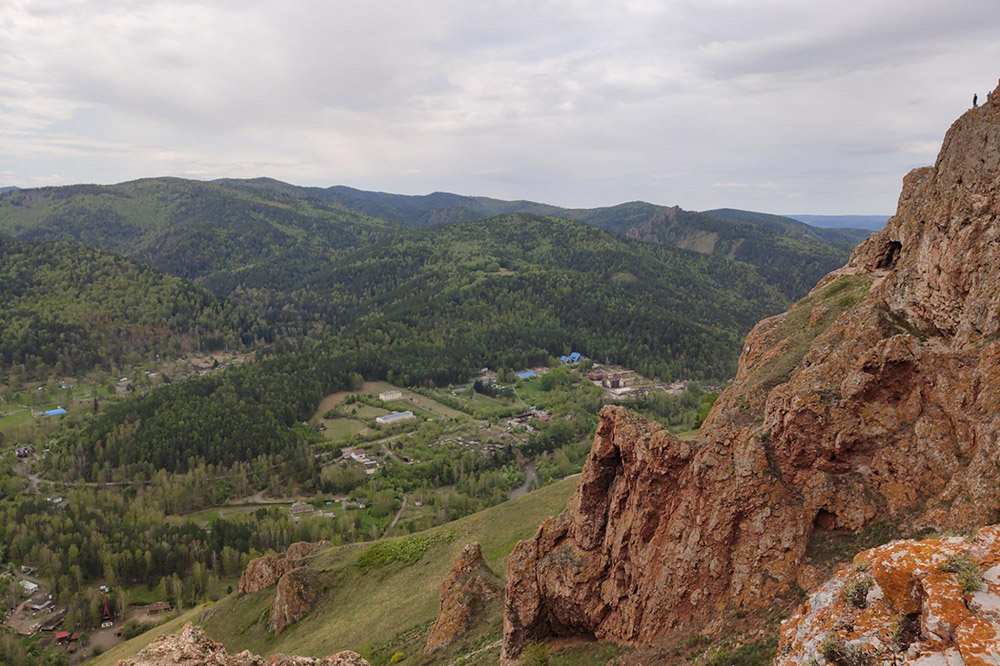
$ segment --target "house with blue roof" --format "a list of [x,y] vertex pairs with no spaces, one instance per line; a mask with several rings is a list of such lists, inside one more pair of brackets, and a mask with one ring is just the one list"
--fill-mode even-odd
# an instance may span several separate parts
[[530,370],[526,370],[518,373],[516,375],[518,379],[525,380],[535,378],[538,376],[535,372]]
[[577,363],[582,359],[582,355],[578,352],[572,352],[568,355],[560,356],[560,361],[564,364]]
[[64,408],[58,407],[58,408],[42,412],[41,415],[47,417],[64,415],[68,413]]

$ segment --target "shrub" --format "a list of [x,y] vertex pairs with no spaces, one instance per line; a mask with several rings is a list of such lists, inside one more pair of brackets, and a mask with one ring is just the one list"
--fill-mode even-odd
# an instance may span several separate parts
[[547,647],[545,645],[537,643],[533,643],[526,646],[523,650],[521,657],[521,663],[524,666],[546,666],[550,663],[550,659]]
[[855,578],[846,584],[843,591],[843,595],[846,602],[859,609],[867,607],[867,596],[875,580],[869,575],[862,575]]
[[862,648],[847,643],[838,637],[830,636],[825,639],[821,647],[822,655],[827,661],[835,666],[874,666],[876,662],[873,654]]
[[978,564],[966,553],[950,555],[941,567],[941,571],[957,574],[959,582],[964,592],[972,592],[980,590],[982,586],[982,573]]

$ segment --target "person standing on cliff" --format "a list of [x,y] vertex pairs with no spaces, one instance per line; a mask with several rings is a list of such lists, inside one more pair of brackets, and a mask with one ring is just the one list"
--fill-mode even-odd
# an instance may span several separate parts
[[978,98],[977,94],[974,93],[973,100],[973,108],[976,108],[978,105]]

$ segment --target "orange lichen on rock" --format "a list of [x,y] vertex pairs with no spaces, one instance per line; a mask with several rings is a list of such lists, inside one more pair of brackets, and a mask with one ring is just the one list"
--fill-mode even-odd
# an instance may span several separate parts
[[[775,666],[823,665],[831,662],[831,646],[842,645],[844,650],[860,656],[871,666],[905,665],[979,666],[1000,664],[1000,565],[1000,525],[981,529],[972,540],[959,537],[918,541],[897,541],[857,554],[852,568],[841,571],[810,597],[797,614],[783,625]],[[859,576],[871,577],[863,609],[851,602],[850,589]],[[954,561],[965,561],[972,574],[986,568],[979,590],[976,574],[965,581],[960,573],[952,570]]]

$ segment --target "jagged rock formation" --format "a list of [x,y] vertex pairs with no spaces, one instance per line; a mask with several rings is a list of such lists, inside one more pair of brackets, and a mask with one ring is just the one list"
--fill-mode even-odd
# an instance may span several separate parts
[[847,657],[870,666],[945,664],[955,666],[1000,663],[1000,525],[981,529],[973,540],[957,537],[919,541],[898,541],[857,554],[852,567],[841,571],[814,594],[783,627],[775,666],[795,666],[835,664]]
[[238,588],[239,595],[256,593],[273,585],[287,572],[302,566],[307,563],[310,557],[320,548],[330,544],[326,540],[315,543],[299,542],[290,545],[285,554],[280,556],[269,555],[250,560],[241,575]]
[[684,442],[620,408],[605,408],[579,487],[564,513],[542,524],[533,539],[518,544],[507,565],[504,660],[514,661],[527,641],[547,635],[589,635],[621,643],[643,643],[669,630],[704,625],[729,609],[759,610],[790,591],[805,564],[806,549],[813,533],[858,529],[886,519],[903,531],[918,527],[965,529],[994,522],[1000,514],[1000,446],[995,435],[1000,427],[1000,214],[1000,87],[989,104],[966,113],[950,128],[935,166],[913,171],[905,179],[897,213],[882,230],[856,249],[847,266],[829,275],[785,314],[762,321],[747,337],[735,382],[718,401],[695,442]]
[[178,634],[166,636],[156,639],[131,659],[119,660],[118,666],[369,666],[367,661],[354,652],[345,651],[323,658],[315,658],[275,655],[269,660],[246,651],[231,656],[222,644],[210,639],[201,628],[188,623]]
[[304,617],[311,609],[320,596],[322,591],[315,574],[306,567],[302,567],[287,572],[282,575],[278,582],[276,593],[271,603],[269,613],[269,630],[277,634],[289,625]]
[[456,559],[449,574],[442,583],[440,594],[441,607],[437,618],[432,628],[424,649],[424,654],[428,655],[448,646],[468,631],[481,616],[486,605],[491,601],[499,598],[502,590],[502,584],[483,559],[480,543],[473,543],[466,546]]

